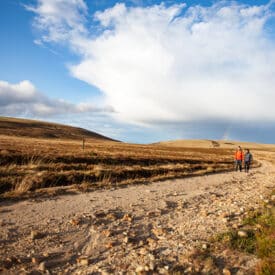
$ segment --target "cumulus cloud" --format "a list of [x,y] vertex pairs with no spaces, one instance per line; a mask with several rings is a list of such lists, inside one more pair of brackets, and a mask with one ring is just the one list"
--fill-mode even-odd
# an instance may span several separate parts
[[[163,4],[144,7],[127,7],[123,2],[105,10],[96,12],[93,16],[93,32],[87,27],[87,7],[83,0],[67,1],[63,0],[55,1],[39,0],[36,7],[29,7],[36,15],[34,23],[44,31],[44,40],[59,42],[66,41],[75,52],[81,56],[81,61],[70,68],[73,76],[99,88],[107,99],[108,104],[114,107],[116,118],[126,122],[152,124],[176,122],[209,121],[275,121],[275,111],[273,106],[275,99],[275,42],[265,26],[269,19],[274,16],[272,10],[272,0],[268,5],[252,6],[229,1],[220,1],[209,7],[197,6],[188,7],[184,4],[167,5]],[[53,19],[55,14],[61,14],[61,19]]]
[[30,81],[25,80],[16,84],[12,84],[8,82],[4,81],[0,81],[0,115],[22,115],[43,116],[47,115],[70,114],[82,113],[97,112],[104,112],[108,113],[113,111],[111,107],[98,107],[90,103],[83,103],[75,104],[67,102],[61,99],[53,99],[49,98],[37,90],[35,87]]
[[[79,52],[86,42],[85,36],[89,35],[85,27],[86,17],[88,10],[86,3],[82,0],[37,0],[37,6],[29,5],[25,5],[26,9],[36,14],[35,19],[34,17],[33,25],[37,30],[41,32],[41,37],[35,40],[36,44],[40,45],[46,42],[63,43],[61,44],[67,45],[68,40],[70,42],[69,46],[72,48],[76,48]],[[81,52],[83,54],[85,53]]]

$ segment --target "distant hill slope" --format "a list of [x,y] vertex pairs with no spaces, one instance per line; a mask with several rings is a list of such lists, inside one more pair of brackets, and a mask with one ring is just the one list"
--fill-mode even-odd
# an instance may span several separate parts
[[257,149],[261,149],[274,148],[275,150],[275,144],[263,144],[251,142],[228,141],[226,140],[173,140],[171,141],[162,141],[164,142],[155,143],[155,145],[159,145],[173,147],[178,147],[199,148],[226,148],[230,149],[230,148],[234,149],[238,146],[240,146],[244,148]]
[[0,117],[0,135],[4,135],[22,137],[44,138],[71,139],[81,139],[86,138],[98,140],[103,141],[116,141],[112,139],[96,133],[91,131],[76,127],[53,123],[34,120],[24,119],[5,117]]

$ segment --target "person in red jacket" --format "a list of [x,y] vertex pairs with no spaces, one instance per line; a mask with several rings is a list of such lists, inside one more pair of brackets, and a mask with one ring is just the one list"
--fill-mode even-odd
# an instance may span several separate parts
[[242,148],[239,146],[237,151],[235,153],[235,157],[236,171],[238,171],[238,169],[241,173],[242,169],[242,163],[244,159],[244,154]]

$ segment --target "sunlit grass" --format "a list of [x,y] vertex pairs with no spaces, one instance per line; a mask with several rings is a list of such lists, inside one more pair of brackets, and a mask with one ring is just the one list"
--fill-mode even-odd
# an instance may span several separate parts
[[101,142],[86,139],[85,150],[82,149],[82,141],[77,140],[30,138],[0,136],[0,143],[1,147],[0,154],[0,192],[1,196],[20,196],[24,193],[36,192],[36,190],[57,187],[64,187],[81,185],[82,187],[75,189],[88,191],[97,188],[105,188],[136,183],[145,183],[153,181],[201,175],[233,170],[234,166],[232,159],[232,150],[219,148],[180,148],[157,145],[139,145],[105,141]]
[[215,241],[222,242],[225,246],[230,248],[233,250],[237,250],[242,252],[255,254],[260,260],[260,262],[256,268],[256,274],[263,275],[270,275],[275,274],[275,203],[274,198],[275,190],[271,195],[272,200],[271,200],[263,206],[261,210],[255,211],[251,211],[247,217],[243,221],[242,226],[246,228],[252,228],[247,231],[247,237],[240,237],[238,234],[238,230],[231,230],[227,232],[220,234],[216,237]]

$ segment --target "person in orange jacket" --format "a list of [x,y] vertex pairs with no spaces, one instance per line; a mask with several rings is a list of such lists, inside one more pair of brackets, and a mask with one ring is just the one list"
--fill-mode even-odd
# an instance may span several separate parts
[[242,169],[242,163],[244,159],[244,154],[242,148],[239,146],[237,151],[235,153],[235,157],[236,171],[238,171],[238,168],[241,173]]

